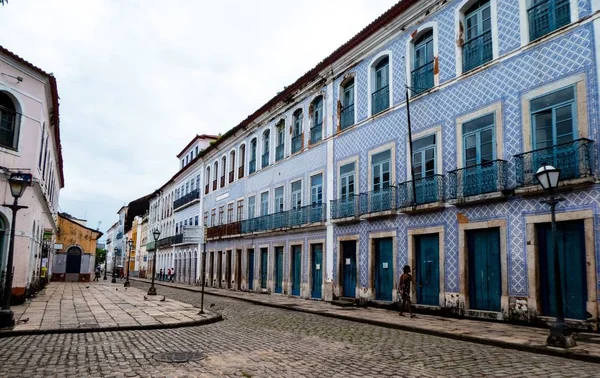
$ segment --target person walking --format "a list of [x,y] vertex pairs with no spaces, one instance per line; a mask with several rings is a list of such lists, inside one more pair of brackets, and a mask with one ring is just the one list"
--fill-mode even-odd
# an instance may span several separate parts
[[170,268],[167,271],[167,279],[170,283],[171,279],[171,276],[172,272]]
[[99,281],[100,275],[101,275],[101,271],[100,266],[97,266],[95,272],[95,276],[94,281]]
[[401,304],[399,314],[400,316],[404,316],[403,311],[406,305],[408,305],[409,313],[411,318],[415,318],[417,316],[412,313],[412,305],[410,297],[411,289],[411,282],[420,287],[423,286],[415,281],[411,274],[411,269],[409,265],[405,265],[403,269],[403,273],[400,277],[399,281],[398,292],[401,296]]
[[172,274],[170,278],[169,282],[174,282],[175,278],[175,270],[176,269],[172,268]]
[[162,281],[163,277],[163,269],[160,269],[159,275],[158,279],[160,280],[158,281]]

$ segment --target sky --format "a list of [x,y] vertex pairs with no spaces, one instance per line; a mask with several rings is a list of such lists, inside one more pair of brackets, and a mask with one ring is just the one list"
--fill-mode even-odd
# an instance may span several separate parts
[[60,191],[60,210],[88,220],[88,226],[105,232],[118,218],[116,212],[122,205],[158,189],[178,170],[179,164],[176,154],[197,134],[225,133],[319,62],[393,5],[396,0],[173,0],[169,1],[139,0],[98,1],[90,0],[9,0],[8,4],[0,7],[1,45],[56,77],[60,99],[60,122],[66,187]]

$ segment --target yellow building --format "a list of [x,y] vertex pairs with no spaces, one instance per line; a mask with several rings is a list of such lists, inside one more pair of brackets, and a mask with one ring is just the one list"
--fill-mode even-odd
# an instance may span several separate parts
[[66,213],[58,213],[58,228],[56,242],[58,248],[55,252],[52,279],[56,281],[90,281],[94,270],[95,264],[96,244],[98,239],[102,236],[102,232],[87,227],[85,220],[78,219]]

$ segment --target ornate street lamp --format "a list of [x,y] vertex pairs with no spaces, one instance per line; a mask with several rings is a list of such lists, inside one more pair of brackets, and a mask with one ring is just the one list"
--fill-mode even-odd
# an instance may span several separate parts
[[131,239],[129,239],[127,243],[129,247],[129,252],[127,260],[127,273],[126,280],[124,284],[124,287],[130,287],[129,277],[130,265],[130,259],[131,251],[133,247],[133,240]]
[[13,264],[16,216],[18,210],[27,208],[27,206],[22,206],[18,205],[18,200],[23,194],[27,186],[30,186],[32,181],[32,175],[28,173],[15,172],[10,175],[9,182],[11,193],[14,199],[13,204],[3,204],[2,206],[12,210],[12,220],[10,234],[10,241],[6,267],[6,276],[2,298],[0,312],[0,328],[5,328],[14,326],[14,314],[10,307],[10,303],[12,290],[13,270]]
[[116,283],[116,258],[118,250],[118,247],[114,247],[114,261],[112,277],[111,283]]
[[562,287],[560,271],[559,255],[556,238],[557,234],[555,211],[556,205],[565,199],[561,198],[555,198],[554,191],[558,186],[560,175],[560,170],[550,165],[544,165],[537,170],[535,175],[541,186],[550,193],[550,198],[546,201],[542,202],[550,206],[551,215],[552,245],[554,260],[554,273],[556,313],[556,322],[551,329],[550,334],[547,339],[547,345],[555,347],[565,348],[574,347],[576,343],[571,332],[566,325],[564,319],[563,302]]
[[151,287],[149,288],[148,295],[156,295],[156,289],[154,285],[155,277],[157,253],[158,245],[157,247],[157,242],[160,236],[161,232],[158,228],[155,228],[152,234],[153,234],[154,242],[155,242],[154,247],[154,252],[152,266],[152,276]]

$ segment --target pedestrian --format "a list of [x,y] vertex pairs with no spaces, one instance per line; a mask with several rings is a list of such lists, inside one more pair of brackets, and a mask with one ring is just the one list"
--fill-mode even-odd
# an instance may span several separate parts
[[172,270],[172,274],[170,278],[170,282],[174,282],[175,278],[175,271],[173,266]]
[[101,271],[100,266],[97,266],[95,272],[95,276],[94,281],[99,281],[100,275],[101,275]]
[[412,306],[410,297],[411,289],[411,282],[420,287],[423,286],[415,281],[411,274],[411,269],[409,265],[405,265],[403,269],[403,273],[400,277],[398,291],[401,296],[401,303],[399,315],[404,317],[403,311],[406,305],[408,304],[409,313],[411,318],[415,318],[417,316],[412,314]]
[[163,269],[160,269],[159,276],[159,281],[161,281],[163,277]]
[[167,280],[170,281],[171,281],[171,271],[170,267],[167,271]]

